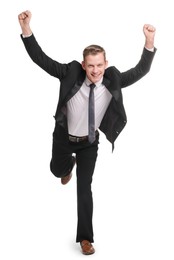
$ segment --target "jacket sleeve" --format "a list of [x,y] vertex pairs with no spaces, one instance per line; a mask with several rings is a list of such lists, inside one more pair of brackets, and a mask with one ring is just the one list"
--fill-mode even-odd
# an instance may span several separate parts
[[40,67],[52,76],[56,77],[60,79],[64,78],[68,71],[70,66],[70,64],[63,64],[56,61],[47,56],[43,51],[37,42],[34,35],[33,34],[29,37],[23,38],[22,34],[21,37],[21,38],[28,53],[31,59]]
[[151,67],[152,62],[155,54],[156,52],[156,48],[155,48],[153,53],[145,48],[144,48],[143,51],[141,58],[137,65],[133,68],[131,68],[131,69],[121,73],[121,87],[123,88],[128,86],[134,83],[140,79],[148,73]]

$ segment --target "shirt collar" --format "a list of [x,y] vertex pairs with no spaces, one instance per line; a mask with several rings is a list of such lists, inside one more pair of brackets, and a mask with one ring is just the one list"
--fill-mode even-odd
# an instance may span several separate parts
[[[103,77],[100,79],[101,80],[95,83],[96,87],[98,87],[102,84],[103,80]],[[92,82],[86,77],[84,83],[85,81],[85,83],[88,87]]]

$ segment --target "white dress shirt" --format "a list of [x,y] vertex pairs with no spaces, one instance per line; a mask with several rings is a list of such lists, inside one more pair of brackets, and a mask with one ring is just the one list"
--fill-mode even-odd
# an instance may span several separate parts
[[[67,110],[68,130],[70,135],[77,136],[79,137],[88,135],[88,104],[90,88],[89,86],[92,82],[91,83],[87,77],[79,90],[67,103]],[[112,96],[111,94],[103,84],[102,85],[103,77],[99,82],[95,83],[96,87],[94,88],[95,108],[95,129],[96,131],[99,127],[105,113],[111,100]]]

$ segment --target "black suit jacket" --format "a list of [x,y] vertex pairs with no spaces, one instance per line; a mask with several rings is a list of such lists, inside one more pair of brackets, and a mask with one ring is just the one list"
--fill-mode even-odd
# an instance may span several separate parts
[[[104,74],[103,83],[112,95],[112,99],[100,125],[99,129],[105,134],[107,139],[112,143],[112,147],[114,148],[114,142],[126,124],[127,120],[122,98],[122,94],[121,89],[130,85],[134,83],[140,79],[144,76],[149,72],[154,55],[156,51],[151,52],[144,48],[142,53],[141,58],[137,65],[129,70],[122,73],[113,66],[106,69]],[[86,76],[86,74],[82,67],[80,63],[75,60],[67,64],[63,64],[56,61],[47,56],[42,50],[35,39],[34,35],[27,38],[23,38],[21,34],[22,40],[29,55],[34,62],[44,70],[51,75],[58,78],[60,81],[60,86],[59,99],[55,115],[56,122],[57,128],[57,132],[59,127],[64,129],[66,133],[68,139],[68,132],[66,112],[66,104],[69,99],[80,89]]]

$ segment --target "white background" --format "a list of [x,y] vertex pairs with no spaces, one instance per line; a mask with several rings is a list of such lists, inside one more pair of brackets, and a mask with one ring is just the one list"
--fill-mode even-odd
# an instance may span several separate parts
[[21,32],[17,17],[20,12],[29,9],[32,13],[31,27],[41,47],[50,57],[61,62],[68,62],[74,59],[81,61],[83,48],[92,43],[100,44],[105,48],[110,65],[115,65],[121,72],[136,65],[141,55],[144,44],[144,36],[142,30],[144,23],[151,23],[157,28],[155,45],[158,49],[149,74],[141,80],[132,86],[123,90],[124,103],[128,119],[128,123],[116,142],[114,154],[111,150],[111,145],[101,133],[99,155],[93,181],[94,211],[94,228],[96,253],[90,257],[94,259],[143,260],[174,260],[174,254],[173,248],[174,242],[174,182],[173,151],[174,143],[173,132],[174,128],[173,117],[173,59],[174,55],[173,18],[172,0],[160,1],[123,0],[119,1],[88,0],[42,1],[21,1],[5,0],[0,8],[1,12],[0,19],[1,30],[0,51],[1,63],[0,92],[0,196],[0,259],[5,260],[17,259],[22,260],[31,260],[80,259],[84,257],[80,252],[79,244],[75,244],[76,228],[76,183],[75,170],[72,181],[66,186],[61,186],[60,180],[54,177],[49,170],[52,142],[52,133],[54,126],[54,115],[58,99],[59,81],[47,74],[32,62],[26,52],[20,37]]

